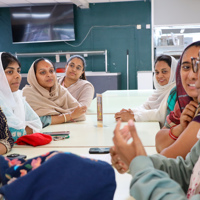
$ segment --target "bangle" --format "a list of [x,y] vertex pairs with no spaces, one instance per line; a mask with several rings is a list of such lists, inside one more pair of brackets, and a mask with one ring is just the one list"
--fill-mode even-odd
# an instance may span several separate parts
[[68,122],[67,121],[67,119],[65,115],[66,114],[63,114],[64,118],[64,123]]
[[173,128],[177,125],[173,125],[171,128],[170,126],[169,135],[173,140],[177,140],[178,138],[178,137],[172,134],[172,128]]

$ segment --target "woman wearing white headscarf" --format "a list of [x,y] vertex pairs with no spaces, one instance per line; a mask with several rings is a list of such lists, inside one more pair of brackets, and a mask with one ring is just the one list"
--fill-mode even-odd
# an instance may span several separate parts
[[16,141],[21,136],[26,134],[30,134],[34,132],[39,132],[42,128],[42,124],[39,117],[33,110],[26,101],[24,97],[22,97],[22,92],[19,88],[21,81],[21,77],[20,73],[21,69],[21,66],[18,60],[14,56],[9,53],[4,52],[0,54],[0,78],[1,82],[0,87],[0,105],[7,119],[9,129],[11,133],[14,140]]
[[[132,119],[137,122],[142,121],[159,121],[161,125],[162,128],[163,126],[165,121],[167,109],[167,100],[169,96],[170,92],[175,86],[175,75],[177,64],[177,62],[174,57],[165,55],[162,55],[157,58],[155,64],[154,85],[156,90],[155,91],[149,98],[145,103],[137,108],[131,110],[130,108],[129,110],[123,109],[117,113],[115,115],[116,120],[120,119],[123,121],[129,121],[127,120]],[[175,102],[174,100],[174,104],[175,106]],[[172,108],[173,110],[173,105]]]

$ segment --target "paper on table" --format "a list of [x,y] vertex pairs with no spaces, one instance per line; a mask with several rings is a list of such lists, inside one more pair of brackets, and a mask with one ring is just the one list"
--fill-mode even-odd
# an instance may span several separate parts
[[91,159],[95,159],[107,162],[107,163],[112,164],[111,162],[111,158],[110,153],[106,154],[100,154],[102,155],[98,154],[82,154],[79,156],[86,157]]

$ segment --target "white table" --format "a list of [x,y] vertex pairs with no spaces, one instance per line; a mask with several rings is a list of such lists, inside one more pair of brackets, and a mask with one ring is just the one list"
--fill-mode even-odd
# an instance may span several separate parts
[[[78,147],[80,148],[72,147],[63,147],[59,148],[51,147],[43,148],[40,146],[35,147],[29,146],[27,148],[27,146],[23,148],[12,148],[12,149],[9,153],[5,154],[5,156],[9,154],[14,153],[23,154],[27,156],[27,159],[35,157],[50,151],[55,151],[70,152],[79,155],[88,155],[89,153],[89,147]],[[145,147],[145,149],[148,155],[150,155],[157,154],[156,149],[155,147]],[[95,154],[98,159],[102,160],[107,161],[109,160],[104,160],[107,158],[103,157],[107,154]],[[92,155],[91,153],[90,155]],[[102,159],[101,158],[102,155]]]
[[147,98],[156,90],[108,90],[104,92],[103,95],[109,97],[109,96],[112,97],[110,96],[120,97],[118,96],[125,97],[146,97],[144,98],[148,97]]
[[[123,107],[123,101],[127,108],[141,105],[152,93],[152,91],[143,92],[139,91],[120,91],[120,93],[116,91],[108,91],[103,94],[103,107],[104,111],[103,120],[103,127],[97,127],[96,104],[96,100],[93,100],[92,105],[94,107],[90,109],[92,114],[86,116],[86,121],[79,122],[73,123],[68,123],[56,125],[51,125],[43,129],[43,132],[53,132],[57,131],[70,130],[70,138],[65,140],[53,141],[49,144],[42,146],[34,147],[26,145],[15,145],[10,153],[16,153],[23,154],[27,155],[27,158],[31,158],[45,153],[49,151],[66,151],[74,153],[78,155],[82,155],[88,157],[89,147],[108,147],[113,146],[113,131],[116,125],[116,122],[114,118],[114,113],[122,109]],[[159,122],[135,122],[137,131],[145,147],[147,154],[156,154],[155,143],[155,137],[156,133],[160,130]],[[129,188],[132,177],[128,174],[119,174],[115,169],[116,180],[117,186],[116,191],[114,196],[114,200],[133,200],[134,198],[130,197],[129,192]],[[105,157],[100,155],[96,156],[97,159],[104,160],[109,154]],[[126,123],[122,123],[122,128]]]
[[[102,94],[103,104],[103,113],[106,114],[115,114],[115,113],[120,111],[123,108],[127,109],[130,108],[135,108],[141,105],[146,102],[148,98],[154,91],[155,90],[111,90],[107,91]],[[88,115],[97,113],[97,104],[96,99],[97,98],[93,99],[91,104],[89,108],[87,109],[87,113]]]
[[[117,123],[115,122],[114,115],[108,114],[103,116],[103,127],[97,127],[97,115],[86,115],[86,121],[72,123],[68,123],[56,125],[51,125],[43,129],[43,132],[51,132],[67,130],[70,131],[70,138],[65,140],[53,141],[49,144],[40,147],[43,148],[52,147],[56,148],[71,147],[109,147],[114,145],[112,140],[113,136],[113,132]],[[155,137],[156,133],[160,130],[159,123],[157,122],[136,122],[136,127],[139,135],[142,141],[144,146],[151,146],[149,147],[155,146]],[[14,148],[20,148],[29,147],[26,145],[15,145]],[[128,123],[122,123],[122,127]]]

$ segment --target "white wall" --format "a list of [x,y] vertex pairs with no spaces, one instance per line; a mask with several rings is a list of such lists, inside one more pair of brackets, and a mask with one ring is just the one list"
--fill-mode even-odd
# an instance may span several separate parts
[[137,80],[138,90],[142,90],[153,89],[153,76],[152,71],[137,71]]
[[200,0],[152,0],[153,12],[153,24],[154,26],[159,25],[171,25],[196,24],[200,24]]
[[151,0],[152,28],[152,70],[153,72],[154,62],[154,39],[153,30],[155,26],[166,26],[173,25],[171,26],[182,25],[200,25],[200,0]]

